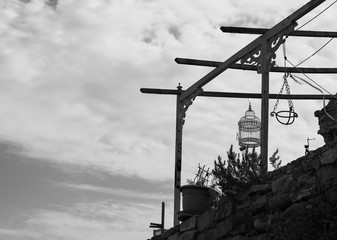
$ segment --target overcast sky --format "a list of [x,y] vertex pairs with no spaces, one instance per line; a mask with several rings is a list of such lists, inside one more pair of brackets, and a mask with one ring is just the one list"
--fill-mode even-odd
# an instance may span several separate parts
[[[185,89],[209,72],[212,68],[177,65],[173,58],[180,57],[224,61],[257,37],[252,35],[227,34],[220,32],[220,26],[234,26],[270,28],[304,4],[306,0],[291,1],[245,0],[196,0],[190,1],[138,0],[4,0],[0,4],[0,83],[0,240],[35,240],[146,239],[152,236],[152,229],[147,228],[151,222],[160,223],[161,202],[166,201],[166,228],[172,227],[175,124],[175,96],[151,95],[143,94],[138,90],[143,87],[175,89],[180,82]],[[251,100],[253,110],[260,116],[260,99],[197,98],[187,112],[183,136],[183,158],[182,181],[192,177],[199,162],[210,167],[219,154],[225,157],[231,143],[238,152],[236,137],[238,120],[243,116]],[[321,101],[294,101],[295,110],[300,115],[290,127],[281,125],[272,117],[269,121],[269,154],[278,148],[283,165],[303,155],[307,138],[316,138],[310,142],[310,148],[314,149],[323,145],[322,137],[317,135],[318,125],[313,113],[324,105]],[[203,90],[235,92],[261,92],[261,76],[255,72],[228,70],[205,86]],[[286,43],[286,55],[295,65],[312,54],[327,42],[326,38],[302,38],[290,37]],[[304,63],[301,67],[335,67],[337,41],[332,41],[316,55]],[[335,5],[301,29],[337,31]],[[332,93],[336,93],[337,84],[335,75],[309,75]],[[290,80],[291,93],[302,94],[308,93],[319,94],[317,90],[305,84],[298,84]],[[270,93],[278,93],[282,85],[282,74],[270,73]],[[297,22],[300,26],[316,15],[334,1],[329,0]],[[282,46],[277,53],[277,65],[284,66]],[[277,110],[287,110],[288,102],[282,100]],[[271,112],[276,100],[270,100]]]

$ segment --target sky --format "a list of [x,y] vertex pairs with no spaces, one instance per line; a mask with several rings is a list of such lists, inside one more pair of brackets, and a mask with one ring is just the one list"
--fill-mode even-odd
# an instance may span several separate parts
[[[161,201],[166,203],[165,228],[171,228],[173,223],[173,194],[176,97],[172,96],[141,94],[140,88],[176,89],[180,82],[184,90],[208,73],[213,68],[178,65],[173,61],[177,57],[224,61],[257,37],[253,35],[222,33],[219,26],[228,26],[270,28],[307,2],[303,0],[210,1],[120,0],[2,0],[0,4],[0,83],[0,240],[37,240],[146,239],[152,236],[149,222],[160,223]],[[183,133],[183,150],[182,181],[192,178],[199,163],[211,168],[218,155],[224,156],[232,143],[239,152],[236,138],[238,120],[244,115],[250,101],[255,114],[260,117],[260,99],[197,98],[188,110]],[[323,107],[323,101],[292,101],[299,116],[291,126],[280,125],[274,118],[269,118],[269,155],[277,149],[284,165],[303,155],[307,138],[311,138],[310,149],[314,150],[324,144],[321,136],[317,135],[318,124],[313,112]],[[229,69],[205,86],[205,91],[244,92],[260,93],[262,77],[255,72]],[[289,37],[284,52],[282,46],[276,53],[278,66],[284,66],[283,55],[296,64],[311,55],[330,39]],[[337,43],[335,39],[300,67],[335,67]],[[300,30],[337,31],[336,18],[337,5],[332,6]],[[337,92],[336,74],[317,74],[310,77],[333,94]],[[321,94],[306,83],[299,84],[289,79],[291,94]],[[278,93],[283,83],[283,73],[270,73],[270,93]],[[298,21],[298,27],[307,22],[333,2],[329,0]],[[288,101],[281,100],[277,110],[287,109]],[[269,111],[273,110],[275,100],[270,100]]]

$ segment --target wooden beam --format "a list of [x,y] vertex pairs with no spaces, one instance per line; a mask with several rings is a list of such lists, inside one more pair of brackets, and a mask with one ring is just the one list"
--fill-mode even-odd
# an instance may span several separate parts
[[[250,34],[258,34],[263,35],[269,30],[265,28],[253,28],[239,27],[235,27],[223,26],[219,28],[222,30],[220,31],[227,33],[231,33]],[[293,32],[289,34],[289,36],[306,37],[321,37],[336,38],[337,36],[337,32],[325,31],[307,31],[300,30],[296,31],[293,31]]]
[[269,48],[271,39],[266,38],[266,35],[270,32],[268,31],[263,35],[263,42],[261,46],[261,55],[260,59],[261,69],[260,71],[261,75],[261,129],[260,134],[261,146],[260,150],[261,158],[261,172],[265,175],[268,171],[268,149],[269,115],[269,74],[270,60],[268,60],[268,55],[271,54]]
[[[290,67],[272,67],[271,69],[270,67],[270,72],[278,72],[285,73],[283,72],[294,73],[300,73],[319,74],[336,74],[337,72],[337,68],[306,68],[300,67],[296,68]],[[219,61],[202,60],[196,59],[179,58],[175,58],[175,62],[179,64],[189,65],[200,66],[213,67],[217,67],[219,66],[223,63]],[[234,64],[229,67],[230,69],[245,70],[252,71],[256,71],[258,70],[257,66],[251,65]]]
[[[247,54],[254,50],[261,45],[262,37],[260,36],[235,54],[220,65],[207,74],[198,81],[191,86],[181,95],[181,99],[184,99],[208,83],[238,61]],[[268,39],[278,34],[288,28],[295,25],[297,20],[312,10],[325,1],[326,0],[312,0],[306,4],[293,13],[270,29],[263,35],[264,39]]]
[[[240,98],[261,99],[261,94],[259,93],[250,93],[228,92],[206,91],[204,91],[198,96],[205,97],[230,98]],[[289,98],[293,100],[322,100],[323,98],[331,100],[332,99],[336,99],[336,96],[331,95],[299,94],[284,95],[274,94],[269,94],[269,98],[272,99],[289,99]],[[145,94],[149,94],[172,95],[178,95],[180,91],[173,89],[167,89],[145,88],[141,88],[140,91]]]
[[182,87],[179,85],[176,91],[177,91],[176,104],[176,129],[175,134],[176,132],[175,145],[175,159],[174,192],[174,223],[173,221],[174,226],[175,226],[179,225],[178,212],[180,211],[181,197],[180,191],[181,183],[182,158],[182,147],[183,125],[183,117],[184,113],[183,104],[181,100],[180,102],[180,96],[182,92]]
[[248,53],[254,50],[261,45],[261,43],[262,37],[260,36],[250,43],[245,47],[229,58],[218,66],[192,85],[181,95],[181,99],[185,99],[200,88],[201,88],[223,72],[238,61]]

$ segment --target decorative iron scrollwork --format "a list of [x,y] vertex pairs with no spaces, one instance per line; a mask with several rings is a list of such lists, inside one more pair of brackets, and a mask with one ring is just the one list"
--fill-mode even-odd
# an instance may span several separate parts
[[[294,24],[284,30],[277,35],[269,39],[267,48],[268,53],[267,60],[268,67],[269,69],[275,65],[276,53],[277,49],[281,46],[280,45],[284,43],[289,34],[293,31],[296,24],[295,22]],[[261,46],[253,50],[240,59],[240,63],[244,69],[245,65],[250,65],[257,66],[258,70],[258,73],[260,73],[261,61]]]
[[198,95],[203,92],[203,90],[202,88],[198,88],[197,90],[186,98],[182,100],[181,109],[179,109],[179,113],[181,124],[181,126],[183,126],[185,122],[186,114],[186,112],[188,109],[193,103],[195,99]]
[[259,49],[255,49],[242,58],[241,59],[240,61],[242,66],[247,65],[260,66],[261,50]]

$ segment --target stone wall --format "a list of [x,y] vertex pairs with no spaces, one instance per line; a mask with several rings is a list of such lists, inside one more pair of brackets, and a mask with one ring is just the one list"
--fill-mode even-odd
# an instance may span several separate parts
[[248,239],[254,240],[271,239],[336,239],[337,231],[337,150],[324,146],[306,155],[275,171],[269,173],[270,181],[261,185],[254,185],[241,193],[235,202],[228,199],[219,204],[218,208],[198,216],[194,216],[183,222],[178,226],[170,229],[160,236],[153,237],[152,240],[200,240],[229,239],[233,240]]
[[[207,212],[199,216],[193,216],[179,225],[170,229],[160,236],[153,237],[152,240],[202,240],[225,239],[235,240],[246,239],[256,240],[269,239],[336,239],[337,235],[337,148],[334,137],[337,137],[336,130],[337,122],[330,118],[326,118],[325,111],[320,110],[314,114],[319,118],[320,129],[318,133],[323,135],[326,145],[298,159],[279,169],[269,173],[269,179],[265,184],[255,185],[240,193],[236,201],[227,199],[220,203],[217,209]],[[337,102],[332,102],[327,107],[331,114],[335,111],[337,116]]]

